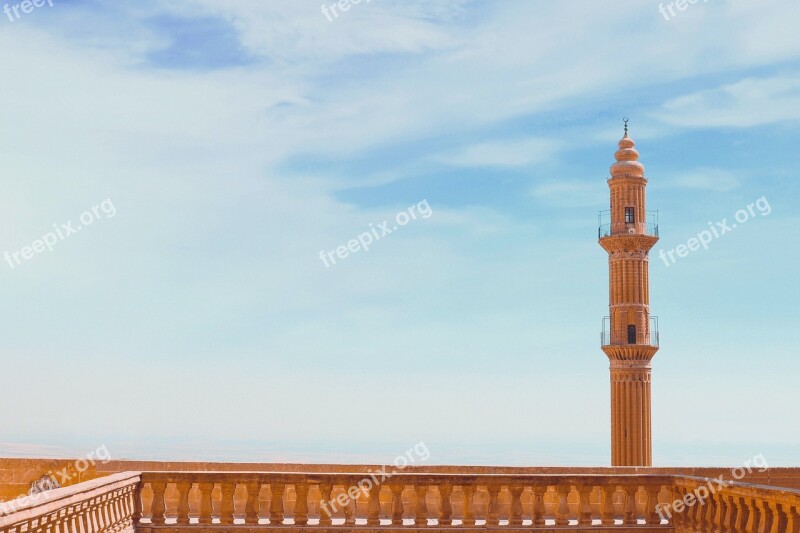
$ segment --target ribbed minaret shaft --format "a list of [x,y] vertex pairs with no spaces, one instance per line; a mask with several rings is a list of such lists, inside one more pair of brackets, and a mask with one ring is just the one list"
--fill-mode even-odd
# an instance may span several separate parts
[[658,240],[656,227],[647,225],[645,205],[645,191],[647,183],[633,140],[628,137],[626,132],[615,155],[616,161],[611,168],[611,177],[608,181],[610,192],[610,225],[600,238],[600,244],[609,254],[609,309],[608,330],[603,337],[603,350],[610,360],[611,394],[611,432],[612,466],[650,466],[652,461],[651,418],[651,360],[658,349],[657,332],[651,330],[649,306],[649,251]]

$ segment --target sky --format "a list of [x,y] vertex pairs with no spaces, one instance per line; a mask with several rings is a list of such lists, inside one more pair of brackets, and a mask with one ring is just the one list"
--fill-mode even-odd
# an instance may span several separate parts
[[[195,0],[106,2],[54,0],[25,13],[12,2],[0,18],[0,321],[0,456],[84,455],[104,444],[114,458],[385,462],[424,441],[432,464],[609,465],[611,459],[608,360],[600,349],[600,328],[608,309],[608,257],[597,242],[598,212],[609,207],[607,180],[625,116],[648,177],[648,210],[658,211],[660,240],[650,258],[651,314],[659,316],[661,348],[653,361],[653,459],[655,465],[738,465],[760,453],[774,466],[797,465],[800,458],[798,300],[800,77],[800,3],[703,0],[680,9],[649,0],[567,1],[365,0],[342,10],[326,0]],[[705,247],[687,246],[704,231],[724,227]]]

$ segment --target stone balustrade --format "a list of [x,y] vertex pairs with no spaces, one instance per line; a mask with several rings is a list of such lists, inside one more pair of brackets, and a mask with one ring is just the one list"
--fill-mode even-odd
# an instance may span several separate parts
[[588,531],[710,533],[800,533],[800,490],[676,475],[632,474],[483,474],[383,472],[363,473],[301,472],[126,472],[46,492],[46,498],[28,497],[0,504],[0,533],[85,533],[123,531],[150,533],[175,533],[185,529],[215,532],[251,531],[274,528],[305,532],[310,529],[345,531],[359,529],[372,533],[377,530],[468,529],[494,529],[517,533],[523,531]]
[[656,475],[459,475],[455,474],[395,473],[383,482],[380,475],[321,473],[147,472],[142,474],[142,513],[137,530],[145,532],[203,527],[207,530],[225,531],[227,526],[240,525],[251,526],[386,528],[471,527],[513,529],[530,529],[573,526],[577,529],[614,528],[621,531],[632,528],[638,531],[672,530],[672,526],[655,512],[660,498],[666,502],[671,495],[672,477]]
[[0,504],[0,533],[22,533],[35,532],[58,533],[77,533],[134,531],[134,516],[139,498],[140,476],[138,472],[125,472],[77,484],[70,487],[55,489]]
[[[676,477],[673,484],[673,503],[661,512],[664,516],[671,514],[671,520],[675,525],[676,532],[784,533],[800,533],[800,491],[773,487],[732,482],[722,479],[722,483],[704,478],[690,477]],[[676,500],[683,504],[675,505]]]

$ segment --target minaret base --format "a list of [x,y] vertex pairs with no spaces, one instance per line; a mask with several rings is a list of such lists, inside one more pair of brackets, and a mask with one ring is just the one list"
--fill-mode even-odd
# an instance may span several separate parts
[[651,435],[651,370],[649,361],[612,361],[610,372],[611,376],[611,402],[612,466],[652,466]]

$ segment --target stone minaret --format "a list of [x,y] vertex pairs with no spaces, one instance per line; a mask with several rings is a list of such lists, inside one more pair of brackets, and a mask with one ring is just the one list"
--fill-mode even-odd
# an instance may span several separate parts
[[649,315],[649,251],[658,240],[658,222],[647,215],[645,201],[647,180],[644,176],[644,166],[638,162],[638,153],[633,140],[629,138],[626,118],[624,136],[619,142],[608,183],[610,190],[610,212],[601,213],[599,242],[609,255],[609,316],[603,321],[602,348],[610,361],[612,466],[648,466],[652,465],[651,424],[651,360],[658,349],[658,332],[656,318]]

